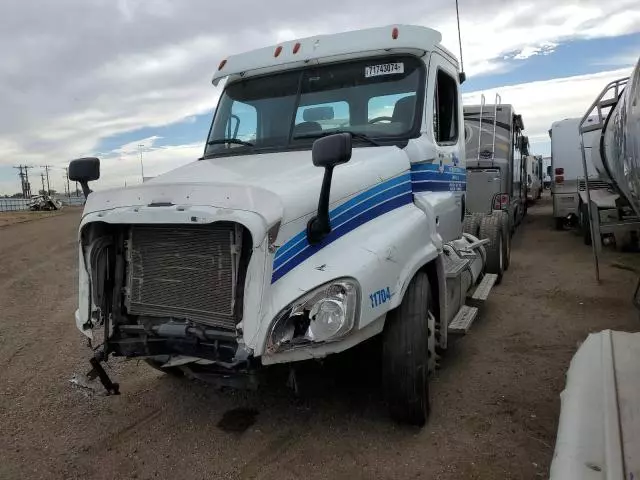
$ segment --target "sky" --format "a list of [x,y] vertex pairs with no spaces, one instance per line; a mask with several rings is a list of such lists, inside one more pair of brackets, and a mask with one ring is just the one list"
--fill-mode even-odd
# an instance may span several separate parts
[[[208,0],[4,0],[0,8],[0,141],[0,194],[13,194],[21,189],[15,165],[28,164],[33,186],[48,164],[53,188],[63,190],[64,168],[71,159],[83,156],[100,156],[102,176],[94,188],[104,188],[141,182],[140,153],[143,156],[144,176],[154,176],[199,158],[220,91],[210,83],[219,62],[228,55],[307,36],[384,25],[409,23],[432,27],[443,33],[443,45],[459,55],[454,0],[390,2],[386,0],[328,0],[312,3],[289,0],[216,2]],[[490,102],[497,92],[522,115],[534,154],[549,154],[548,129],[553,121],[581,115],[608,81],[628,75],[640,55],[640,0],[597,1],[587,0],[523,0],[459,0],[464,68],[468,78],[463,87],[464,103],[477,103],[482,92]]]

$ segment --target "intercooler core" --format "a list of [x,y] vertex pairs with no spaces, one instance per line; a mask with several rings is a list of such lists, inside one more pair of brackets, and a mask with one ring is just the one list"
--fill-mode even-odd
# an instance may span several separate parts
[[127,251],[128,266],[126,306],[130,314],[189,320],[213,326],[234,329],[237,322],[235,305],[242,243],[242,226],[229,222],[219,222],[205,226],[142,226],[136,225],[131,228]]

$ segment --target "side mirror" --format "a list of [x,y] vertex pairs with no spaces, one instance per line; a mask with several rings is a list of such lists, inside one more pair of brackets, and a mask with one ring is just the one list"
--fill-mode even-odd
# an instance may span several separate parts
[[317,139],[313,144],[312,151],[312,158],[314,166],[325,168],[322,186],[319,199],[317,215],[310,219],[307,225],[307,238],[309,243],[313,245],[318,243],[327,235],[331,232],[331,228],[329,216],[329,203],[333,168],[350,160],[352,152],[352,138],[350,133],[340,133]]
[[100,179],[100,160],[95,157],[85,157],[71,161],[69,165],[69,179],[72,181],[78,181],[81,185],[86,199],[91,192],[88,185],[88,182]]
[[352,153],[352,138],[350,133],[340,133],[317,139],[313,144],[312,149],[312,156],[313,164],[318,167],[333,167],[349,161]]

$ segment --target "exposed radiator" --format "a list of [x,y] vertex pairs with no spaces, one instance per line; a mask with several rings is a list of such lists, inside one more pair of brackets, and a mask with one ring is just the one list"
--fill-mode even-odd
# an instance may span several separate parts
[[219,222],[205,226],[132,226],[128,254],[127,308],[130,314],[188,319],[214,326],[235,329],[236,321],[234,311],[239,260],[241,251],[242,229],[232,222]]

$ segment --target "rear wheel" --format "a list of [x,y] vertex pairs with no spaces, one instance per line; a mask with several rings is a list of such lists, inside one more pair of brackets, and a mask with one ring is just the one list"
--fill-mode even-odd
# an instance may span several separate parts
[[486,272],[497,275],[496,285],[501,282],[504,271],[504,256],[505,250],[503,236],[502,220],[500,216],[494,215],[483,217],[480,227],[480,239],[488,238],[491,242],[485,246],[487,254],[487,259]]
[[479,232],[480,223],[483,215],[478,213],[473,213],[465,216],[463,224],[463,232],[477,237]]
[[435,318],[432,313],[431,292],[428,276],[425,272],[418,272],[412,280],[399,307],[388,314],[383,335],[382,372],[384,393],[389,409],[391,417],[398,422],[420,426],[424,425],[430,411],[428,376],[435,368]]
[[501,212],[497,212],[501,218],[501,222],[503,235],[503,244],[504,252],[503,257],[504,267],[504,271],[507,271],[510,265],[511,239],[509,224],[509,218],[508,213],[504,211],[499,211]]
[[591,245],[592,243],[591,233],[590,226],[590,219],[588,211],[588,207],[585,203],[580,203],[579,210],[579,223],[580,229],[583,239],[584,245]]

